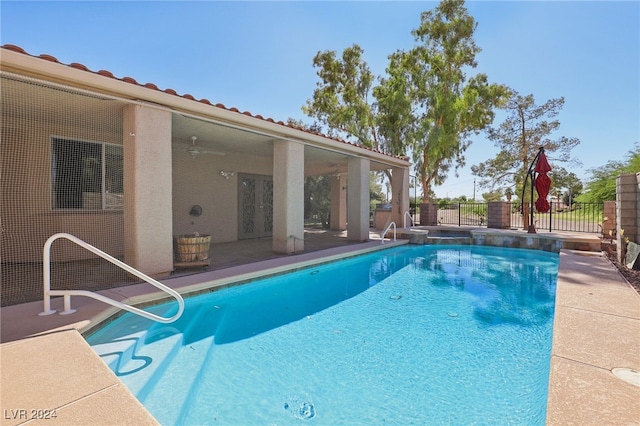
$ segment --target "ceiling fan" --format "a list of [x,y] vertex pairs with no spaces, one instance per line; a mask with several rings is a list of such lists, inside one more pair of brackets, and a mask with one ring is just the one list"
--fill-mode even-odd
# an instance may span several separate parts
[[191,139],[191,143],[186,150],[187,153],[190,157],[195,158],[201,154],[218,155],[223,156],[226,154],[223,152],[213,151],[207,150],[196,144],[197,137],[192,135]]

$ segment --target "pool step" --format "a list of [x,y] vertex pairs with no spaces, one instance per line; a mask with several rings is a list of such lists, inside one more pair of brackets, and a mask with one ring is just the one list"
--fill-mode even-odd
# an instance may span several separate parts
[[419,245],[471,245],[473,242],[473,238],[471,232],[467,230],[453,229],[440,229],[432,230],[416,228],[401,228],[396,231],[399,239],[408,239],[410,244]]
[[172,360],[172,366],[165,369],[157,380],[154,380],[153,388],[145,395],[144,404],[152,413],[162,413],[159,418],[163,424],[180,424],[179,419],[189,397],[191,388],[197,383],[203,365],[214,348],[214,335],[207,338],[181,347]]
[[[180,345],[176,349],[150,377],[145,386],[136,396],[154,413],[163,413],[161,419],[163,423],[176,424],[184,403],[198,378],[199,373],[209,354],[214,349],[215,332],[223,310],[217,306],[209,306],[203,305],[190,318],[181,335]],[[160,407],[153,406],[158,401],[162,401]]]
[[141,341],[146,333],[145,331],[141,331],[120,337],[116,340],[111,341],[107,343],[93,345],[92,348],[108,366],[111,370],[117,374],[123,368],[125,364],[131,360],[137,346],[141,345]]
[[[152,330],[145,336],[147,340],[143,346],[133,354],[131,358],[116,374],[127,386],[136,397],[142,401],[146,395],[153,386],[154,379],[166,369],[182,345],[183,337],[181,333],[175,333],[176,330],[166,326],[158,329]],[[152,343],[148,343],[148,339],[152,339]]]
[[[139,400],[143,402],[172,363],[174,358],[185,344],[186,341],[185,336],[194,323],[200,319],[204,307],[194,308],[195,312],[192,316],[183,315],[177,322],[166,325],[157,324],[150,330],[145,339],[145,353],[142,355],[161,360],[155,364],[154,368],[146,368],[147,371],[136,373],[133,379],[137,385],[136,389],[130,388]],[[129,381],[122,377],[121,379],[129,386]]]
[[472,237],[426,237],[426,244],[433,245],[471,245],[472,241]]

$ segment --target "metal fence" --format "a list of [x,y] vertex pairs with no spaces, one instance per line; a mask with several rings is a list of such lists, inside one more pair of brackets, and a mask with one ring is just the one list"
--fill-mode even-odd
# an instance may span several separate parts
[[487,226],[487,203],[451,203],[449,204],[439,204],[437,216],[439,225],[478,226]]
[[[602,233],[601,228],[604,218],[604,203],[576,203],[569,207],[561,203],[550,202],[550,211],[546,213],[534,212],[534,223],[538,231],[564,231],[594,233]],[[438,203],[437,221],[439,225],[474,226],[480,227],[487,226],[487,203]],[[515,229],[524,228],[524,221],[520,203],[511,203],[510,227]],[[419,207],[411,212],[413,217],[419,220]]]
[[549,212],[543,214],[539,213],[534,213],[534,223],[537,230],[560,231],[567,231],[593,233],[601,233],[601,227],[604,217],[604,203],[576,203],[569,207],[561,203],[556,203],[550,202],[551,207]]

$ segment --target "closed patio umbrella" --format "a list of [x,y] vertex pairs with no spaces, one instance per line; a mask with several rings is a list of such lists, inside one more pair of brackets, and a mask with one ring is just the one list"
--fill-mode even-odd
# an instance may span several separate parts
[[536,210],[541,213],[549,212],[550,206],[547,198],[551,185],[551,180],[547,174],[551,169],[543,149],[541,147],[534,171],[538,173],[535,179],[535,187],[538,194],[538,198],[535,202]]

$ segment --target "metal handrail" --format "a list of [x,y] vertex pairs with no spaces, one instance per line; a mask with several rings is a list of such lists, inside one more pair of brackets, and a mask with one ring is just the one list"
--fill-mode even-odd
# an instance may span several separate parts
[[407,228],[406,223],[406,219],[408,215],[411,223],[411,226],[415,226],[413,219],[409,211],[405,211],[403,218],[403,228]]
[[[179,293],[130,266],[80,239],[68,233],[58,233],[51,236],[45,243],[43,250],[43,280],[44,302],[44,311],[38,314],[42,316],[53,314],[57,310],[51,309],[50,296],[64,296],[64,311],[60,312],[60,315],[67,315],[76,312],[71,306],[70,296],[83,296],[92,298],[152,320],[163,323],[170,323],[176,321],[182,314],[184,310],[184,301]],[[64,238],[73,242],[132,274],[163,291],[167,293],[176,299],[179,305],[177,313],[171,317],[167,318],[156,315],[90,291],[82,290],[50,290],[50,283],[51,274],[50,263],[50,249],[53,242],[60,238]]]
[[393,241],[396,241],[396,226],[395,222],[390,222],[389,224],[382,233],[381,236],[382,244],[384,244],[384,241],[386,233],[388,232],[392,225],[393,227],[393,232],[394,230],[393,237]]

